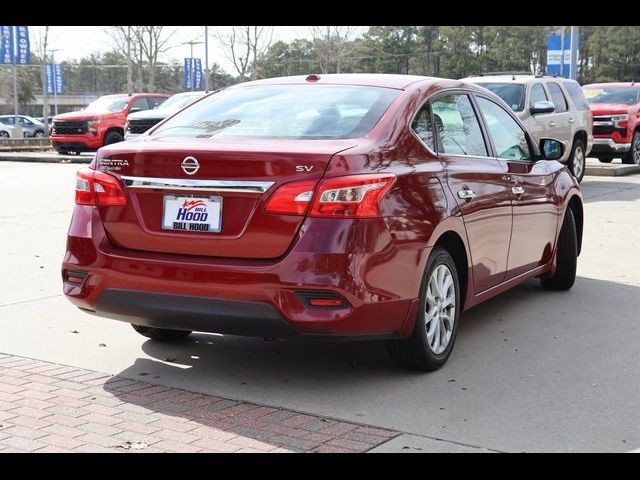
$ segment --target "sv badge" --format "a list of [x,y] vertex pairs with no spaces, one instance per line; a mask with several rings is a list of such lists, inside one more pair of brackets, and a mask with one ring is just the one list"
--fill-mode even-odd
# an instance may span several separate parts
[[296,172],[304,172],[308,173],[312,171],[314,167],[315,166],[297,165],[296,168]]

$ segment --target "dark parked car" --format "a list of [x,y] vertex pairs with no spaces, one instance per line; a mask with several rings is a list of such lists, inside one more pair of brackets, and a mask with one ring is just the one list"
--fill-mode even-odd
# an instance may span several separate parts
[[[25,137],[44,137],[44,124],[32,117],[24,115],[18,115],[19,126],[23,129],[23,133]],[[9,126],[14,126],[15,122],[15,118],[14,115],[2,115],[0,118],[0,123]]]
[[162,341],[182,339],[194,331],[281,338],[385,338],[391,358],[408,369],[433,370],[444,364],[452,350],[462,312],[535,276],[546,289],[564,290],[573,286],[583,230],[582,198],[577,180],[557,159],[565,153],[560,142],[543,138],[538,146],[506,103],[487,89],[461,81],[402,75],[311,75],[246,82],[205,98],[158,125],[136,141],[101,147],[92,163],[77,172],[76,199],[62,271],[66,297],[83,310],[130,323],[143,336]]

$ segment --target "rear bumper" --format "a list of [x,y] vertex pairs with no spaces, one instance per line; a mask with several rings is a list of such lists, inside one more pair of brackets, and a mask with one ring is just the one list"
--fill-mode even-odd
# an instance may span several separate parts
[[299,333],[294,330],[271,305],[263,302],[243,301],[170,294],[108,288],[102,292],[95,307],[100,316],[151,327],[195,331],[209,331],[227,334],[286,338],[299,337]]
[[[64,274],[68,270],[83,274],[82,282],[64,282],[64,293],[73,304],[98,315],[132,323],[156,327],[264,337],[289,338],[303,335],[340,337],[347,336],[389,338],[409,335],[412,328],[421,276],[430,249],[414,247],[398,250],[391,241],[384,241],[389,235],[382,219],[359,220],[360,224],[353,220],[307,219],[302,238],[298,237],[287,255],[275,260],[249,260],[154,253],[118,248],[108,240],[95,207],[76,205],[69,232],[66,254],[62,266]],[[346,302],[340,307],[310,307],[299,294],[301,290],[337,294]],[[340,229],[345,240],[342,246],[335,244],[336,229],[328,229],[326,222],[345,222]],[[354,248],[353,238],[367,239]]]
[[631,143],[620,143],[616,142],[611,138],[594,138],[593,149],[592,147],[591,153],[595,155],[598,154],[609,154],[624,153],[628,152],[631,148]]

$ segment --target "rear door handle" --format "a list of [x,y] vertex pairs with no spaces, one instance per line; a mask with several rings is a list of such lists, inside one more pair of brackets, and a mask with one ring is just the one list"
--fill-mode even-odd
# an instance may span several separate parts
[[511,189],[513,194],[518,195],[522,195],[525,191],[525,189],[523,187],[519,186],[515,186]]
[[476,197],[476,193],[472,190],[468,189],[465,189],[458,191],[458,196],[460,199],[464,199],[468,200]]
[[554,127],[556,126],[556,122],[554,121],[550,121],[549,124],[549,126]]

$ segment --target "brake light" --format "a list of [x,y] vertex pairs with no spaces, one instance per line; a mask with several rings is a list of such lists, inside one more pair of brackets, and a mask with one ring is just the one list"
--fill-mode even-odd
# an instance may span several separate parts
[[297,215],[304,215],[308,209],[317,181],[299,181],[285,184],[277,189],[268,201],[265,210],[271,213],[279,213]]
[[322,180],[317,189],[309,215],[315,217],[371,218],[380,216],[379,203],[395,181],[396,176],[388,174],[368,174],[331,178]]
[[309,216],[315,217],[371,218],[380,216],[379,205],[381,200],[395,182],[395,176],[391,174],[365,174],[331,178],[322,180],[314,193],[315,181],[304,181],[287,183],[278,188],[268,201],[265,210],[271,213],[279,213],[297,215],[304,215],[312,203]]
[[114,177],[103,172],[94,170],[87,167],[83,167],[77,172],[76,183],[76,204],[81,205],[126,205],[126,197],[123,189],[119,181]]

